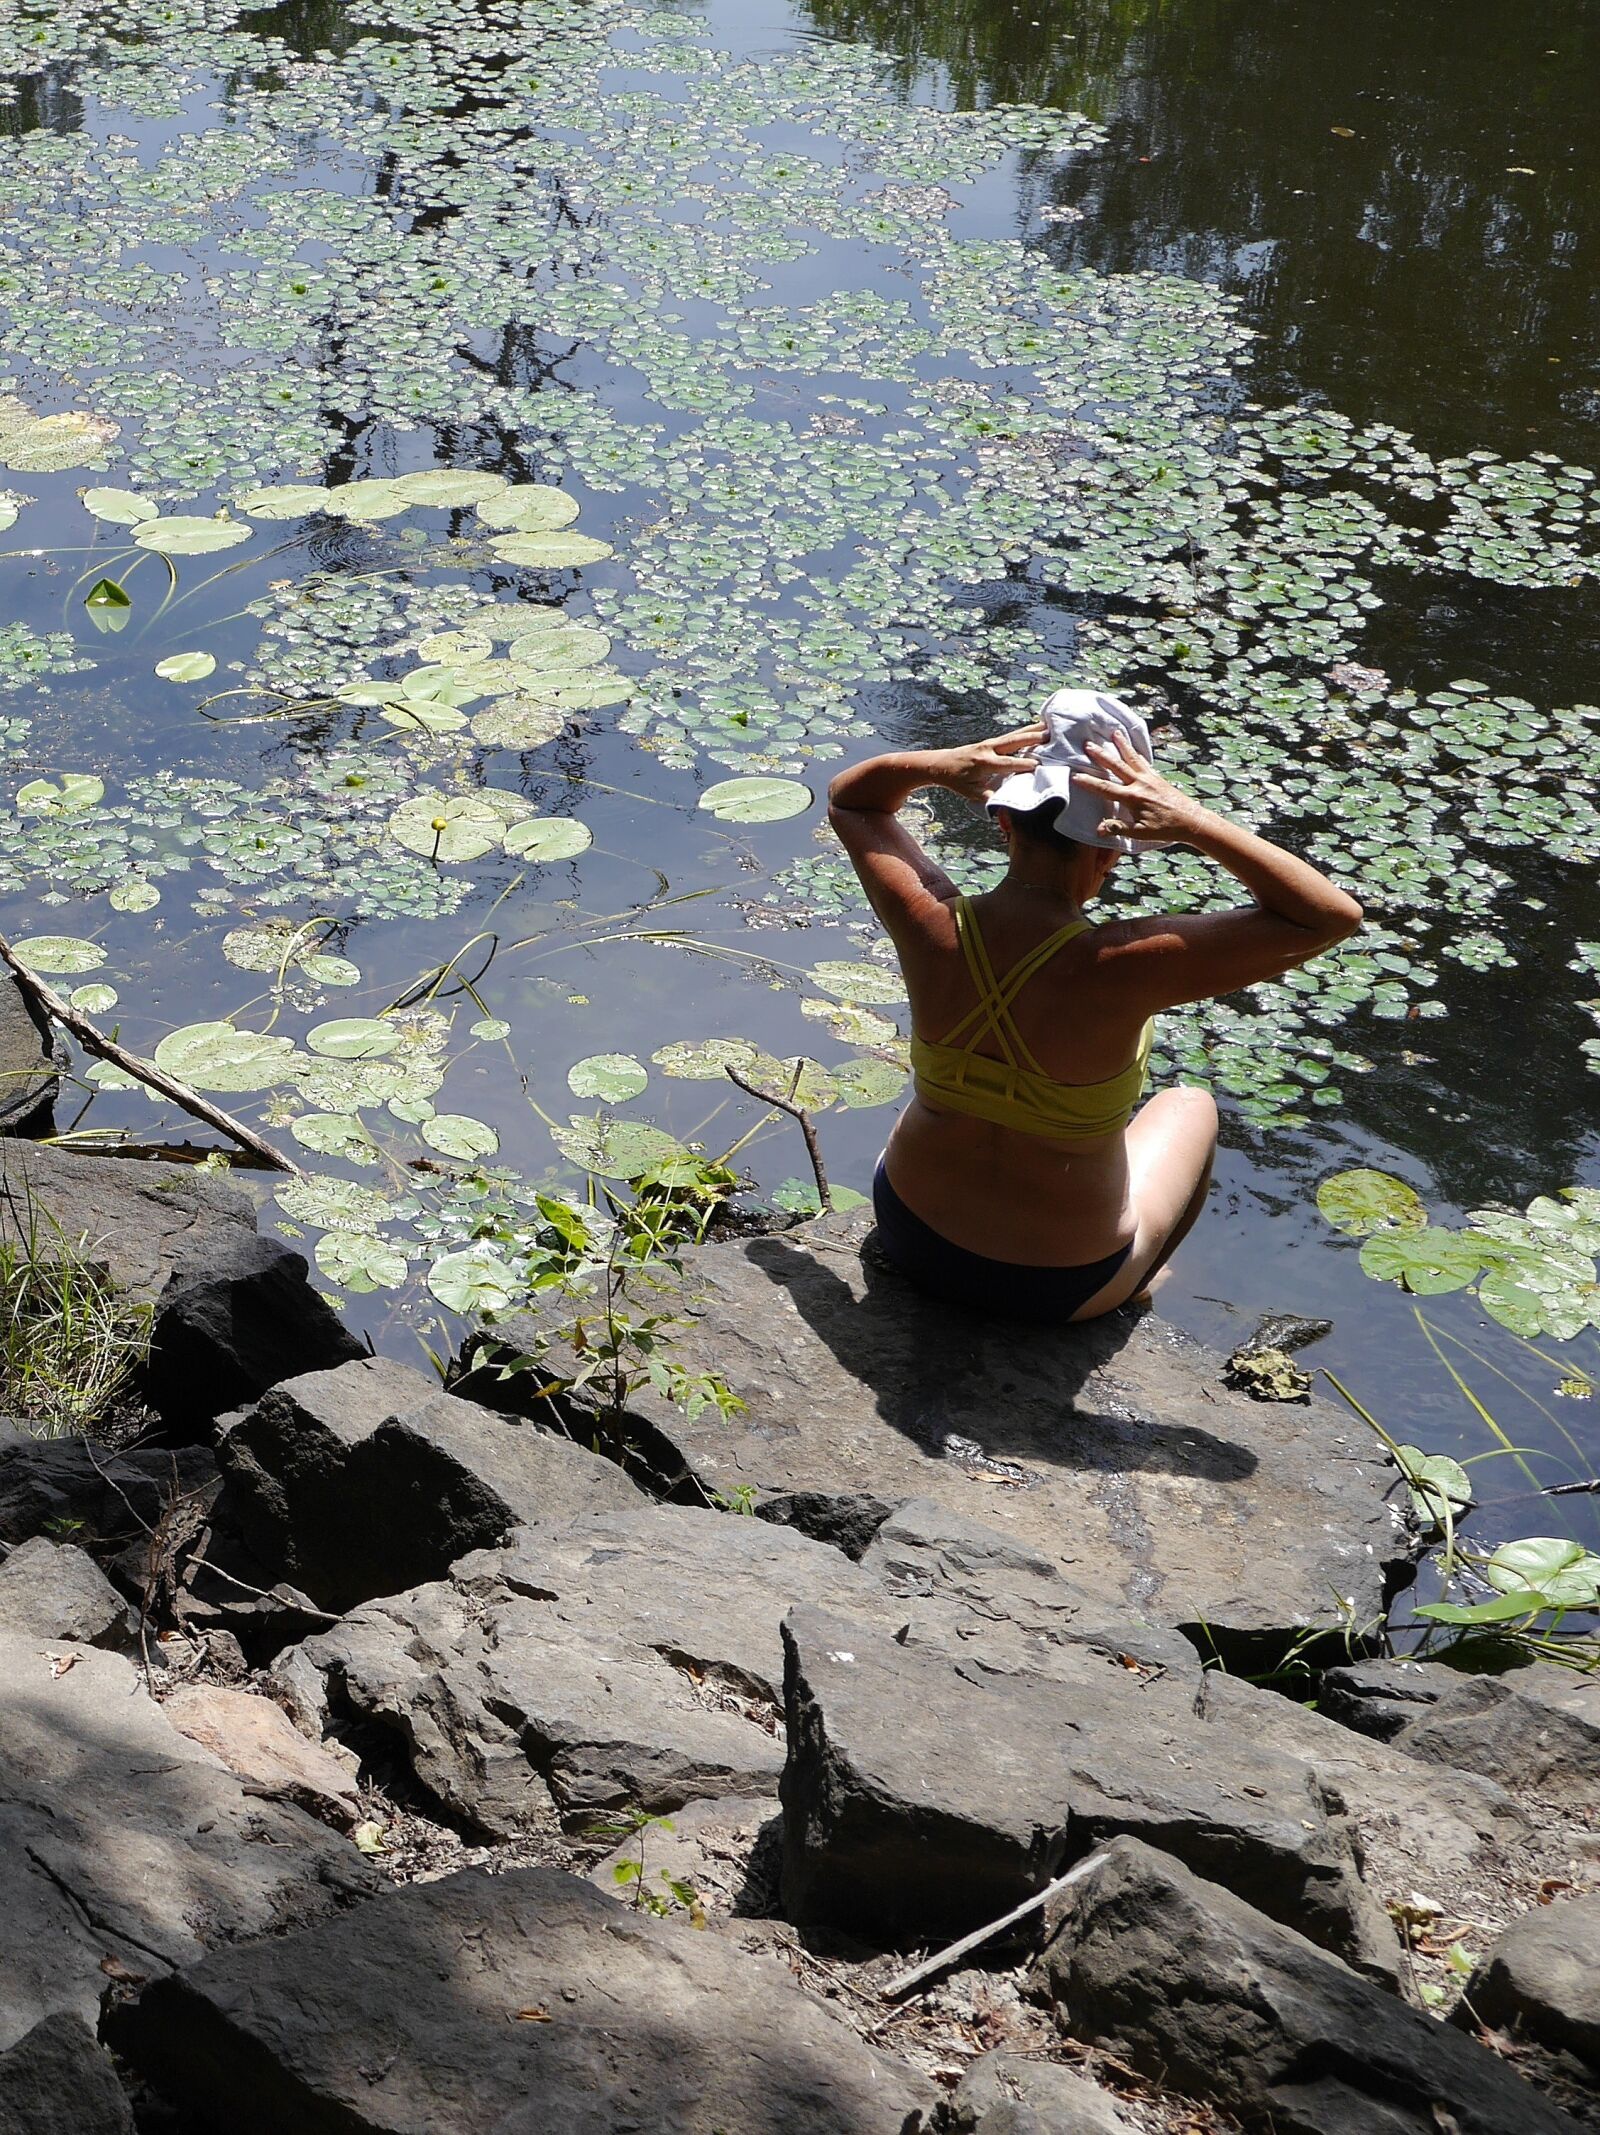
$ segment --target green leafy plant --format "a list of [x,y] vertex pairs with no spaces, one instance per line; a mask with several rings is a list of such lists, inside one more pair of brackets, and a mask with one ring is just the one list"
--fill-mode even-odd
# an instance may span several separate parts
[[635,1811],[613,1822],[591,1826],[588,1835],[616,1846],[634,1841],[638,1852],[613,1863],[611,1874],[618,1889],[630,1893],[632,1908],[662,1919],[681,1911],[695,1929],[704,1929],[708,1923],[704,1903],[694,1885],[685,1879],[673,1877],[668,1870],[659,1868],[650,1874],[645,1853],[651,1832],[673,1833],[675,1827],[667,1817]]

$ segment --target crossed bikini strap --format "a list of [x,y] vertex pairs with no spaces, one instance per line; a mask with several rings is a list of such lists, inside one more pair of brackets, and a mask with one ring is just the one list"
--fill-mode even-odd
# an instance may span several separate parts
[[1011,1005],[1025,985],[1060,948],[1086,930],[1090,922],[1082,919],[1067,923],[1026,954],[1001,979],[997,978],[969,898],[958,898],[956,913],[958,936],[979,998],[974,1006],[940,1042],[947,1046],[955,1044],[970,1025],[975,1027],[961,1049],[971,1053],[987,1029],[993,1033],[1007,1066],[1043,1076],[1045,1072],[1028,1049],[1010,1014]]

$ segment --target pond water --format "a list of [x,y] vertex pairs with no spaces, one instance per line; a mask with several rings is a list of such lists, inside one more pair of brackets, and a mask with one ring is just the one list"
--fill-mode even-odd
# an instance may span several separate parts
[[[862,1191],[903,1084],[904,1003],[819,808],[831,765],[880,741],[925,746],[1018,723],[1061,681],[1115,685],[1159,717],[1177,774],[1338,870],[1366,899],[1369,928],[1291,983],[1164,1018],[1157,1076],[1209,1080],[1226,1112],[1214,1208],[1179,1257],[1163,1309],[1226,1344],[1278,1309],[1335,1320],[1316,1352],[1402,1440],[1476,1456],[1477,1534],[1596,1534],[1593,1497],[1533,1494],[1595,1472],[1593,1241],[1547,1200],[1502,1229],[1521,1259],[1420,1298],[1371,1277],[1313,1198],[1329,1174],[1371,1165],[1409,1181],[1437,1227],[1597,1183],[1599,526],[1594,27],[1568,7],[1011,0],[639,8],[611,0],[303,0],[247,11],[215,0],[30,0],[0,21],[0,929],[100,1020],[290,1146],[312,1176],[268,1204],[377,1344],[410,1357],[515,1285],[536,1187],[573,1190],[586,1163],[624,1172],[671,1142],[738,1150],[760,1193],[797,1206],[807,1169],[798,1135],[719,1075],[725,1056],[769,1079],[802,1055],[831,1175]],[[1131,907],[1227,901],[1192,855],[1123,869],[1116,896]],[[76,1130],[149,1139],[185,1125],[97,1070]],[[977,885],[994,854],[972,812],[939,806],[924,825],[950,870]]]

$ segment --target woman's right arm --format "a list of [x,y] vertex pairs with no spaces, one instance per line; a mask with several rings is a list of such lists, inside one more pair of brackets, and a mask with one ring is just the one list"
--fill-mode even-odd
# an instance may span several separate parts
[[1363,919],[1361,904],[1307,862],[1204,807],[1173,786],[1130,748],[1089,744],[1103,778],[1078,777],[1077,784],[1118,804],[1118,815],[1101,827],[1125,836],[1182,842],[1216,861],[1240,882],[1254,900],[1250,909],[1132,922],[1107,961],[1123,969],[1152,1006],[1165,1006],[1235,990],[1290,971],[1354,932]]

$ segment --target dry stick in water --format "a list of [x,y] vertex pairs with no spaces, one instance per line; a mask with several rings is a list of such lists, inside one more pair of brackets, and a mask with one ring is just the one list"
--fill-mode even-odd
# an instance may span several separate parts
[[24,992],[53,1020],[70,1032],[85,1048],[161,1094],[234,1141],[268,1167],[302,1178],[301,1167],[245,1124],[209,1102],[189,1086],[107,1037],[82,1013],[56,993],[17,957],[9,942],[0,935],[0,958],[15,974]]
[[[743,1079],[731,1066],[725,1065],[724,1072],[733,1083],[747,1094],[787,1114],[800,1125],[814,1174],[819,1200],[819,1212],[825,1214],[832,1210],[832,1196],[815,1128],[809,1112],[794,1102],[792,1095],[787,1098],[760,1088]],[[793,1088],[797,1090],[801,1068],[797,1068]]]

